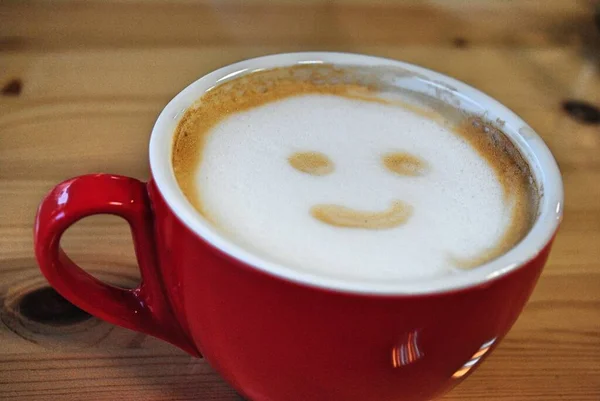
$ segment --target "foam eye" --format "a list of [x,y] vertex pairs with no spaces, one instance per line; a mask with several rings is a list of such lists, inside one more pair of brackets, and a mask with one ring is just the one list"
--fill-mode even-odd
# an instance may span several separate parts
[[392,153],[387,153],[382,156],[382,161],[385,168],[395,174],[403,176],[421,176],[426,174],[429,169],[427,162],[416,156],[406,152],[390,152]]
[[288,162],[292,167],[301,172],[316,176],[323,176],[332,173],[334,169],[334,163],[324,154],[319,152],[309,151],[307,152],[296,152],[288,157]]

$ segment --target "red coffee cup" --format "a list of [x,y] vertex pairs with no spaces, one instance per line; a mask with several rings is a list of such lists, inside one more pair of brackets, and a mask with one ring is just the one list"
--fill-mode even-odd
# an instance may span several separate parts
[[[254,400],[428,400],[442,394],[461,382],[486,358],[513,325],[531,293],[547,259],[562,214],[563,190],[560,173],[553,157],[541,138],[518,116],[488,96],[452,78],[407,63],[360,55],[332,53],[297,53],[268,56],[237,63],[212,72],[187,87],[165,107],[154,126],[150,142],[151,181],[146,183],[128,177],[100,174],[77,177],[57,185],[41,203],[35,225],[35,252],[42,272],[57,291],[81,309],[112,323],[161,338],[198,357],[201,353],[220,374],[245,397]],[[396,84],[445,99],[464,110],[503,122],[503,129],[528,161],[541,192],[539,214],[531,230],[521,242],[501,257],[464,273],[420,281],[381,283],[336,280],[298,271],[249,253],[222,236],[188,203],[176,183],[171,166],[171,140],[180,115],[207,90],[226,79],[260,69],[321,62],[345,65],[387,66],[404,71]],[[60,248],[60,238],[66,229],[84,216],[103,213],[119,215],[130,223],[142,280],[138,288],[129,290],[112,287],[94,278],[74,264]]]

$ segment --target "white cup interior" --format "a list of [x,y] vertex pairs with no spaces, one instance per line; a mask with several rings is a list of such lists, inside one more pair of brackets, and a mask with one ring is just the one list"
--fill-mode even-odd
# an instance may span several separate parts
[[[172,99],[160,114],[153,129],[150,142],[150,164],[154,181],[166,201],[175,214],[188,228],[220,250],[253,267],[281,278],[311,286],[346,292],[373,294],[422,294],[442,292],[478,285],[497,278],[521,267],[524,263],[533,258],[549,243],[557,229],[562,216],[563,202],[563,185],[558,167],[551,153],[541,138],[517,115],[495,100],[481,92],[459,81],[421,67],[393,60],[363,55],[341,53],[316,52],[271,55],[243,61],[221,68],[195,81]],[[224,81],[259,70],[308,63],[328,63],[342,65],[392,67],[404,71],[394,83],[399,86],[440,98],[470,113],[483,116],[490,121],[498,119],[504,122],[502,129],[528,161],[541,193],[537,219],[526,237],[505,254],[479,267],[457,274],[425,279],[384,282],[374,282],[332,278],[302,271],[267,260],[242,248],[229,240],[207,222],[186,199],[177,184],[171,162],[172,139],[179,120],[185,111],[208,90]]]

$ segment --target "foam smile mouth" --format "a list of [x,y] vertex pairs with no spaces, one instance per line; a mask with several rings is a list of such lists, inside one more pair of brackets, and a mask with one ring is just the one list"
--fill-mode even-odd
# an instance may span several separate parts
[[390,207],[383,211],[363,211],[334,204],[321,204],[313,206],[310,211],[311,215],[318,220],[326,224],[338,227],[372,229],[387,229],[394,228],[403,224],[409,219],[413,212],[412,206],[402,201],[397,200],[392,202]]

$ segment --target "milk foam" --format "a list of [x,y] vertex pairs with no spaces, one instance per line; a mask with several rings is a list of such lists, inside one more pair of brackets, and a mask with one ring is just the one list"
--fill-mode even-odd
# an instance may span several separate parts
[[[423,279],[457,272],[452,260],[475,257],[499,241],[511,221],[511,206],[504,197],[502,186],[489,163],[463,138],[441,123],[398,106],[323,94],[309,94],[290,97],[227,116],[212,128],[202,149],[202,157],[194,177],[204,213],[216,227],[237,244],[265,258],[300,270],[343,279],[373,281],[404,279]],[[338,227],[324,223],[310,215],[314,205],[332,204],[362,211],[385,211],[397,200],[411,206],[412,213],[405,223],[392,228],[372,229]],[[334,165],[327,175],[311,175],[298,170],[290,164],[288,158],[298,152],[317,152],[326,156]],[[428,164],[425,174],[401,176],[386,168],[384,158],[393,151],[414,155]]]

